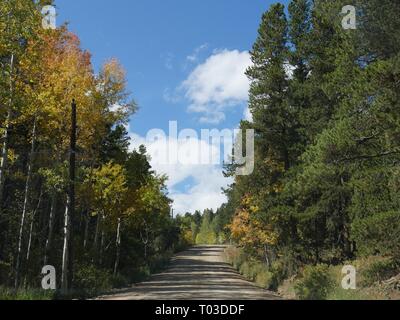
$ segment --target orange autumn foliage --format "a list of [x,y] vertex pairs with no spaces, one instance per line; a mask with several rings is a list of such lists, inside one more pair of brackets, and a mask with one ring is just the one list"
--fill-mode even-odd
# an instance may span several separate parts
[[258,215],[260,211],[259,207],[255,204],[254,198],[248,195],[242,198],[241,207],[237,210],[232,222],[228,227],[230,229],[232,236],[239,244],[244,246],[265,245],[265,244],[272,245],[276,244],[278,238],[277,234],[273,229],[272,225],[266,225],[261,221],[259,220]]

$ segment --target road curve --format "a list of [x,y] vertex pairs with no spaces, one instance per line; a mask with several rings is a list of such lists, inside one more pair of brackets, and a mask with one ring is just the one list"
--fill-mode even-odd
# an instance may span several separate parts
[[169,268],[162,273],[153,275],[148,281],[134,285],[130,288],[120,290],[111,295],[100,297],[99,300],[279,300],[281,298],[275,294],[257,287],[253,283],[246,280],[229,265],[224,262],[223,255],[225,246],[197,246],[175,256],[172,260]]

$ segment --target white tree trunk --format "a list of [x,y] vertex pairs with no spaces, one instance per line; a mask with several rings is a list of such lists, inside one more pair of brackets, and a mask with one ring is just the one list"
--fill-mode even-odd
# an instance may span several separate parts
[[2,205],[3,194],[5,179],[5,172],[7,168],[8,156],[8,151],[9,129],[9,125],[11,118],[11,111],[10,109],[7,113],[7,117],[5,123],[5,130],[3,138],[3,144],[1,153],[0,168],[0,208]]
[[89,231],[90,216],[88,212],[86,212],[85,219],[85,225],[84,236],[84,240],[83,245],[84,249],[86,249],[88,241]]
[[29,238],[28,243],[26,258],[27,261],[29,261],[30,256],[31,248],[33,233],[33,227],[36,215],[40,208],[42,200],[43,195],[43,191],[41,189],[38,203],[36,209],[32,212],[30,224]]
[[49,225],[48,234],[45,247],[44,265],[48,265],[50,251],[52,246],[53,234],[55,218],[55,213],[57,205],[57,195],[55,192],[53,196],[52,195],[52,200],[49,218]]
[[93,244],[93,248],[96,253],[97,251],[98,243],[100,228],[101,219],[100,214],[97,214],[96,228],[95,233]]
[[144,231],[145,235],[144,237],[142,231],[140,231],[140,235],[144,246],[144,258],[146,262],[147,260],[147,254],[149,242],[149,230],[148,225],[145,219],[144,222]]
[[15,278],[15,288],[19,287],[18,286],[20,269],[22,249],[23,233],[25,224],[26,214],[28,206],[29,199],[30,185],[32,175],[32,171],[34,155],[36,138],[36,117],[35,117],[33,126],[32,135],[31,150],[29,159],[27,176],[25,186],[24,202],[21,217],[20,223],[18,240],[17,255],[16,261]]
[[99,264],[102,265],[103,261],[103,254],[105,239],[105,231],[103,226],[104,226],[105,217],[104,213],[102,213],[101,220],[101,224],[102,228],[101,233],[100,247],[99,252]]
[[114,276],[116,276],[118,269],[120,258],[120,254],[121,236],[121,218],[118,218],[118,222],[116,240],[116,258],[114,266]]
[[0,167],[0,210],[1,210],[3,199],[3,195],[5,179],[5,171],[7,170],[8,154],[9,132],[10,128],[10,124],[12,116],[13,92],[13,78],[14,60],[14,56],[12,53],[10,61],[10,97],[5,125],[5,129],[3,139],[3,145],[1,154]]
[[61,289],[63,293],[67,293],[69,288],[68,278],[69,274],[69,252],[70,234],[70,230],[71,226],[69,208],[70,204],[69,203],[70,199],[68,198],[64,216],[64,229],[63,227],[64,234],[64,242],[63,247],[62,264],[61,285]]

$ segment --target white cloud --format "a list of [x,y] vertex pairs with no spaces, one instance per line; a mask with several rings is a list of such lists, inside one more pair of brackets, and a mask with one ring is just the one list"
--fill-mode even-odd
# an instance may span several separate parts
[[114,104],[108,107],[109,111],[113,113],[120,112],[124,107],[119,104]]
[[163,92],[163,97],[164,101],[165,101],[169,103],[175,104],[181,101],[181,97],[176,89],[174,90],[169,89],[171,88],[165,88]]
[[[220,165],[206,164],[208,165],[190,164],[183,165],[179,163],[168,164],[158,161],[160,154],[166,154],[165,143],[162,139],[149,143],[145,138],[131,132],[131,149],[137,148],[142,144],[146,146],[148,153],[152,157],[151,164],[154,170],[159,174],[166,174],[169,178],[167,185],[170,192],[169,196],[174,202],[173,207],[176,214],[180,213],[193,212],[197,210],[212,209],[216,210],[226,201],[226,197],[222,193],[221,189],[227,187],[233,180],[223,177],[222,168]],[[198,146],[207,144],[207,142],[194,139],[183,141],[172,139],[172,145],[176,147],[183,147],[192,155],[198,154]],[[184,183],[187,179],[191,179],[193,183],[185,190],[185,188],[179,188],[179,184]],[[214,154],[218,152],[214,146],[208,145],[210,152]],[[202,157],[206,155],[201,154]]]
[[186,57],[187,61],[191,62],[192,63],[196,63],[198,61],[199,57],[199,55],[202,51],[207,49],[208,48],[208,44],[207,43],[198,47],[194,50],[192,54],[191,54]]
[[244,120],[246,120],[250,122],[253,122],[253,116],[250,110],[249,106],[248,105],[244,111],[243,117],[244,115]]
[[206,123],[219,123],[225,119],[225,110],[229,107],[241,104],[247,100],[250,83],[245,73],[246,69],[251,65],[250,53],[246,51],[241,52],[237,50],[230,51],[228,50],[216,51],[202,64],[198,65],[185,81],[181,84],[181,89],[185,90],[185,97],[190,101],[189,112],[198,113],[202,114],[200,121]]
[[195,180],[195,185],[185,192],[180,192],[172,189],[171,197],[174,201],[174,209],[176,213],[194,212],[196,210],[212,209],[216,210],[227,200],[225,196],[222,192],[221,188],[226,187],[230,181],[223,176],[221,168],[208,166],[193,168],[189,174]]

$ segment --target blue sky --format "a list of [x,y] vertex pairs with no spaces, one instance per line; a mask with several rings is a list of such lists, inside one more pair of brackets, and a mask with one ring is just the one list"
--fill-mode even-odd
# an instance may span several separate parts
[[[189,127],[200,133],[200,129],[234,129],[246,114],[248,82],[243,72],[250,62],[248,53],[256,37],[261,15],[274,1],[258,0],[117,0],[113,2],[102,0],[56,0],[58,25],[68,21],[70,30],[79,35],[83,48],[92,52],[92,60],[96,70],[106,61],[111,58],[117,58],[127,71],[128,86],[140,108],[138,113],[131,119],[130,130],[133,140],[133,146],[146,142],[144,138],[149,130],[159,128],[168,133],[169,121],[178,121],[178,131]],[[154,164],[155,170],[170,175],[169,188],[176,212],[192,211],[195,209],[216,208],[225,200],[219,189],[227,185],[230,181],[222,177],[221,166],[215,165],[188,165],[184,166],[177,164],[167,166]],[[158,145],[148,145],[150,155],[158,149]]]

